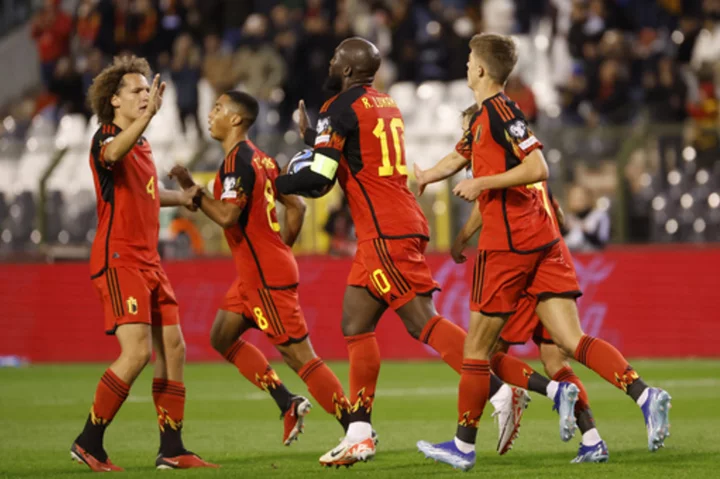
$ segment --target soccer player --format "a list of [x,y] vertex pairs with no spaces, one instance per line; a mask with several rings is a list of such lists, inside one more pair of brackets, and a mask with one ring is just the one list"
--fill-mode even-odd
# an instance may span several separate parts
[[[348,431],[341,443],[320,458],[321,464],[329,466],[350,465],[373,457],[376,451],[372,436],[371,414],[380,366],[380,355],[374,329],[387,308],[395,310],[411,335],[434,348],[446,363],[460,373],[465,332],[461,328],[439,315],[430,296],[438,287],[424,258],[424,253],[429,237],[428,223],[407,184],[402,116],[393,99],[370,86],[380,65],[380,54],[374,44],[357,37],[344,40],[336,49],[330,64],[326,89],[336,94],[322,106],[315,133],[309,126],[309,121],[301,101],[300,129],[307,144],[314,146],[313,164],[296,174],[280,176],[276,182],[278,193],[289,194],[320,190],[333,184],[337,176],[348,200],[358,238],[357,251],[349,276],[343,304],[342,330],[347,343],[350,363],[350,399],[352,409]],[[523,408],[511,408],[525,392],[506,395],[510,405],[501,416],[503,441],[510,443],[516,434]]]
[[[584,386],[567,362],[567,357],[552,341],[547,331],[540,323],[535,310],[536,300],[525,294],[519,302],[518,309],[507,321],[495,346],[490,363],[492,371],[502,380],[509,384],[535,392],[551,399],[561,418],[561,440],[566,441],[571,438],[574,427],[568,413],[573,408],[571,400],[578,396],[574,409],[576,422],[582,433],[582,441],[577,455],[572,462],[606,462],[609,457],[607,446],[598,433]],[[478,109],[477,103],[463,111],[463,135],[453,151],[428,170],[423,170],[415,164],[414,168],[420,194],[428,184],[445,179],[462,170],[472,158],[472,133],[470,129]],[[464,250],[470,239],[482,226],[482,217],[478,208],[473,208],[471,214],[452,245],[451,252],[454,261],[459,264],[466,262]],[[512,344],[526,344],[531,337],[538,346],[544,368],[551,380],[533,370],[531,366],[517,358],[506,354]],[[564,213],[548,190],[555,225],[559,232],[563,227]],[[562,237],[560,243],[565,257],[570,257],[570,253]],[[570,382],[578,388],[577,392],[569,388]]]
[[[292,394],[281,381],[264,356],[256,347],[242,339],[242,335],[252,327],[262,330],[281,354],[286,362],[305,382],[310,392],[327,412],[335,416],[343,427],[347,429],[349,404],[338,379],[326,364],[314,352],[299,301],[297,289],[299,281],[298,267],[291,248],[300,232],[306,206],[299,196],[277,194],[274,183],[280,171],[276,161],[260,150],[246,137],[258,114],[258,103],[251,95],[237,91],[228,91],[219,97],[209,115],[209,128],[211,136],[222,144],[226,156],[220,167],[214,183],[213,197],[206,196],[194,182],[186,168],[176,167],[170,172],[185,190],[193,192],[198,207],[211,219],[222,227],[233,256],[238,276],[230,288],[217,314],[211,332],[211,345],[228,361],[236,366],[242,375],[257,387],[270,393],[280,409],[284,424],[283,444],[290,445],[303,430],[303,419],[310,409],[310,403],[306,398]],[[286,207],[285,227],[281,229],[276,210],[277,200]]]
[[98,472],[123,470],[111,462],[103,446],[104,432],[127,397],[131,386],[151,357],[152,349],[156,352],[152,390],[160,432],[160,447],[155,466],[160,469],[207,467],[218,467],[204,461],[184,447],[181,435],[183,423],[186,390],[183,381],[185,346],[179,320],[178,307],[171,285],[161,266],[158,252],[159,210],[161,206],[183,206],[193,209],[192,194],[160,189],[150,146],[142,134],[161,106],[165,86],[156,74],[151,87],[148,83],[150,69],[146,60],[132,56],[118,58],[95,78],[88,92],[92,108],[101,124],[92,141],[89,161],[93,174],[97,200],[98,228],[92,245],[90,263],[92,281],[104,307],[106,333],[116,336],[121,348],[120,356],[105,372],[97,387],[91,409],[84,428],[71,447],[71,457]]
[[648,387],[617,349],[605,341],[585,335],[581,328],[575,300],[580,293],[570,258],[566,258],[559,243],[558,229],[553,225],[551,207],[543,183],[548,177],[548,167],[540,150],[541,144],[528,128],[522,112],[503,94],[503,87],[517,60],[515,45],[509,37],[491,34],[479,34],[471,39],[468,66],[468,82],[481,108],[472,125],[472,165],[474,178],[461,181],[452,191],[467,201],[477,201],[483,221],[478,247],[479,251],[474,275],[470,325],[465,346],[464,368],[460,383],[458,406],[459,419],[455,439],[435,445],[420,440],[417,447],[428,456],[466,471],[474,466],[477,429],[489,392],[490,356],[504,324],[517,309],[522,295],[528,295],[537,299],[536,312],[555,343],[565,352],[629,395],[642,409],[647,429],[649,450],[654,451],[661,447],[669,431],[670,395],[661,389]]

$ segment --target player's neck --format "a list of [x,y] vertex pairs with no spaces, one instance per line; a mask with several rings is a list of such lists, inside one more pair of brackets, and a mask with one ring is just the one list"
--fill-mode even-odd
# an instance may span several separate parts
[[117,115],[115,115],[112,123],[117,126],[122,130],[126,130],[133,122],[133,120],[123,116]]
[[233,148],[243,141],[247,141],[247,133],[241,130],[237,130],[230,133],[221,143],[226,156],[231,152]]
[[485,100],[494,96],[503,91],[503,86],[496,84],[491,84],[474,90],[474,94],[476,101],[478,105],[482,105]]
[[372,86],[374,79],[372,78],[363,78],[350,80],[343,86],[342,92],[346,91],[357,86]]

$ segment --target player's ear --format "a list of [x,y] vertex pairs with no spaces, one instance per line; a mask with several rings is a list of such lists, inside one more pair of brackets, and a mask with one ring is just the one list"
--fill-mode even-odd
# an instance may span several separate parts
[[237,127],[241,125],[243,121],[242,115],[238,114],[233,114],[231,118],[231,123],[233,127]]
[[350,77],[352,74],[352,67],[348,65],[347,65],[344,67],[342,72],[344,77]]
[[113,94],[111,98],[111,105],[115,108],[119,108],[120,106],[120,99],[118,95],[117,94]]

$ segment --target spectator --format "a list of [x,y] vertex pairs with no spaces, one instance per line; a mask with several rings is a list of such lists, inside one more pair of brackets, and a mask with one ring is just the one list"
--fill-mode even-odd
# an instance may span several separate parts
[[243,45],[235,54],[233,60],[233,77],[242,83],[244,89],[258,100],[260,109],[255,125],[256,131],[266,133],[271,127],[267,121],[267,114],[273,91],[282,86],[285,76],[286,68],[282,58],[272,45],[268,33],[268,20],[265,16],[258,14],[253,14],[248,17],[243,30]]
[[686,117],[686,102],[687,88],[671,57],[664,57],[657,63],[657,70],[646,72],[643,82],[646,94],[645,99],[649,109],[650,118],[657,123],[681,123]]
[[534,94],[531,88],[523,83],[519,75],[512,75],[508,81],[505,90],[508,97],[515,101],[524,114],[529,123],[535,123],[538,112]]
[[720,136],[718,132],[718,116],[720,112],[720,102],[716,93],[713,65],[705,64],[698,74],[699,86],[699,96],[698,101],[688,104],[688,112],[693,119],[692,142],[697,152],[697,163],[699,168],[710,168],[718,159],[717,153],[720,148]]
[[95,0],[81,0],[76,10],[75,25],[75,37],[76,47],[75,55],[85,59],[90,52],[94,47],[101,23],[101,14],[97,8]]
[[41,65],[41,77],[44,85],[48,87],[53,78],[57,62],[61,58],[69,54],[70,39],[72,31],[72,19],[61,8],[59,0],[45,0],[43,8],[32,18],[31,35],[36,42]]
[[186,33],[179,36],[175,41],[171,71],[171,76],[176,92],[178,111],[182,131],[186,135],[186,122],[189,118],[193,121],[197,134],[198,141],[203,138],[203,130],[201,126],[198,111],[199,101],[198,84],[201,77],[201,62],[199,49],[194,44],[190,34]]
[[63,57],[57,61],[54,74],[49,86],[49,91],[57,97],[57,107],[55,120],[59,120],[63,115],[80,113],[89,118],[89,113],[87,110],[85,102],[85,92],[81,76],[76,71],[69,57]]
[[695,69],[701,68],[703,64],[720,62],[720,2],[716,0],[703,0],[703,11],[705,18],[702,31],[700,33],[694,46],[691,63]]
[[610,219],[607,210],[592,205],[590,192],[582,186],[576,185],[570,189],[568,197],[568,208],[566,213],[565,224],[566,231],[564,237],[569,249],[577,251],[591,251],[603,249],[610,238]]
[[608,59],[601,64],[599,72],[599,85],[593,96],[592,101],[593,110],[596,118],[592,123],[597,123],[598,120],[603,123],[616,124],[624,124],[629,121],[633,110],[629,95],[628,84],[621,69],[620,63],[616,60]]
[[202,70],[203,76],[210,84],[215,92],[215,96],[219,96],[226,91],[234,88],[236,82],[232,75],[233,58],[230,54],[221,49],[220,40],[216,34],[209,34],[205,37],[204,46],[204,57]]
[[98,49],[92,49],[87,56],[87,61],[85,67],[82,72],[82,77],[83,91],[87,92],[93,80],[102,70],[104,66],[104,61],[102,52]]
[[334,256],[351,256],[355,254],[356,248],[356,240],[354,231],[354,227],[347,199],[344,195],[341,204],[332,210],[329,215],[325,225],[324,230],[330,237],[330,245],[327,253]]

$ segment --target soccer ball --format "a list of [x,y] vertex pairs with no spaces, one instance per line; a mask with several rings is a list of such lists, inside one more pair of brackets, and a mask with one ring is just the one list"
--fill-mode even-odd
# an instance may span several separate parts
[[[302,169],[310,167],[313,161],[313,150],[309,149],[304,149],[294,155],[288,163],[287,174],[293,175],[301,171]],[[302,196],[310,198],[319,198],[327,194],[332,188],[334,183],[319,190],[315,190],[308,192],[298,193]]]

